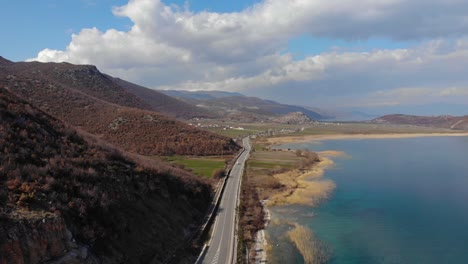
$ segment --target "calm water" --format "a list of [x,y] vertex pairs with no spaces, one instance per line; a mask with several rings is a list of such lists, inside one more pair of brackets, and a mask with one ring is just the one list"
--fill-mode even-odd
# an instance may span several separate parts
[[[292,206],[272,209],[272,216],[284,221],[296,222],[312,229],[318,238],[332,248],[333,254],[329,263],[338,264],[395,263],[425,264],[430,263],[468,263],[468,137],[429,137],[425,138],[347,140],[327,141],[320,144],[306,144],[284,145],[293,148],[307,148],[314,151],[327,150],[343,150],[352,157],[346,158],[333,158],[336,163],[335,167],[327,171],[325,176],[335,181],[337,187],[332,197],[317,208],[302,206]],[[286,224],[279,225],[271,224],[267,232],[270,236],[274,249],[270,261],[274,263],[304,263],[302,257],[285,235],[288,228]]]

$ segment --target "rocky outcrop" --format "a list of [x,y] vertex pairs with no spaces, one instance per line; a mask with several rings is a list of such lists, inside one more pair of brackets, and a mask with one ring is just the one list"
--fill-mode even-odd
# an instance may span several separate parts
[[302,112],[294,112],[272,119],[273,122],[284,124],[306,124],[312,122],[312,120]]
[[67,228],[64,219],[54,214],[46,212],[38,212],[22,210],[8,213],[8,217],[5,213],[0,220],[0,264],[41,263],[98,263],[96,258],[90,254],[87,247],[81,247],[76,244],[71,233]]

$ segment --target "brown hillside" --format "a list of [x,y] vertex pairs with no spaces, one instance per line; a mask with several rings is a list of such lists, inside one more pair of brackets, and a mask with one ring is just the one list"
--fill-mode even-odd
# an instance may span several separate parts
[[[79,127],[111,143],[130,151],[146,155],[169,155],[173,154],[190,155],[215,155],[232,153],[240,149],[233,141],[228,138],[194,128],[152,111],[126,107],[121,105],[136,105],[140,100],[131,94],[127,98],[120,92],[112,92],[123,89],[115,84],[115,90],[111,86],[101,86],[96,83],[111,81],[107,79],[103,80],[99,72],[95,72],[94,67],[88,66],[76,66],[69,64],[45,64],[33,62],[34,63],[18,63],[4,67],[0,73],[0,87],[7,87],[36,107],[74,126]],[[61,76],[57,82],[54,74]],[[51,73],[48,68],[55,68]],[[103,92],[107,96],[102,96]]]
[[100,72],[95,66],[89,65],[75,65],[67,63],[51,63],[29,62],[18,62],[5,68],[9,74],[17,75],[36,80],[45,81],[52,83],[65,89],[71,89],[84,94],[88,96],[122,106],[151,110],[150,106],[135,96],[116,84],[109,78]]
[[4,89],[0,89],[0,263],[42,263],[63,257],[60,263],[148,263],[152,260],[160,263],[165,258],[190,235],[202,219],[211,199],[211,189],[208,185],[187,172],[176,169],[162,163],[156,164],[150,169],[126,158],[117,151],[82,137],[70,128],[19,99]]
[[109,76],[116,84],[124,88],[128,92],[136,96],[150,106],[152,110],[158,112],[166,114],[177,118],[181,118],[188,119],[198,117],[208,118],[212,118],[217,117],[213,113],[193,105],[187,103],[154,90],[141,86],[134,84],[118,78],[113,78]]

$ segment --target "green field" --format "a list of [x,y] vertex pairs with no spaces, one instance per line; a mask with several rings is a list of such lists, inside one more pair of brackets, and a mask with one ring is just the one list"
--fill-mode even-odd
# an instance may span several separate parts
[[180,165],[194,172],[196,175],[205,177],[210,178],[212,177],[214,171],[218,169],[225,169],[225,163],[226,157],[198,157],[176,156],[172,156],[170,157],[166,157],[166,160],[174,164]]
[[248,161],[248,167],[249,171],[254,173],[261,174],[268,174],[273,172],[271,171],[287,170],[294,169],[302,158],[297,157],[294,152],[286,151],[269,151],[259,150],[252,153]]

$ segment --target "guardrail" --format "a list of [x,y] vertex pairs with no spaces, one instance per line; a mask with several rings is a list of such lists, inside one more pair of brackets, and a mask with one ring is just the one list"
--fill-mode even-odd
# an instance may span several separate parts
[[[218,184],[218,185],[214,200],[208,214],[207,219],[200,229],[198,236],[193,240],[197,242],[203,240],[207,236],[210,229],[216,217],[217,212],[220,204],[220,199],[225,189],[227,180],[231,172],[232,167],[226,172],[226,176]],[[195,263],[199,264],[205,255],[211,241],[211,237],[207,243],[205,243]],[[234,164],[235,164],[241,155],[245,152],[245,148],[242,149],[233,160],[235,161]]]

